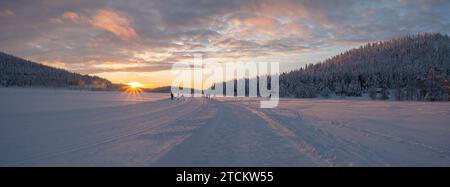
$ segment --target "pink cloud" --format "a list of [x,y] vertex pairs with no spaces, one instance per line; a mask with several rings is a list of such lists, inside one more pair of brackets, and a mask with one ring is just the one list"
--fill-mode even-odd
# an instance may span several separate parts
[[83,18],[82,16],[74,12],[70,12],[70,11],[68,12],[64,12],[62,16],[63,18],[63,19],[72,21],[73,22],[81,22]]
[[138,37],[138,35],[131,23],[132,23],[131,19],[125,15],[117,11],[110,9],[100,9],[95,12],[92,16],[86,16],[75,12],[67,11],[69,12],[64,12],[61,18],[56,18],[49,20],[53,23],[60,23],[64,20],[80,24],[87,24],[97,29],[103,30],[113,34],[118,37],[125,40],[134,39]]
[[108,9],[101,9],[103,10],[98,10],[95,15],[90,21],[90,24],[99,29],[102,29],[114,34],[115,35],[123,39],[133,39],[138,37],[138,35],[133,27],[132,27],[130,19],[124,15],[116,11]]
[[14,16],[14,12],[8,9],[6,9],[0,12],[0,17],[7,17]]

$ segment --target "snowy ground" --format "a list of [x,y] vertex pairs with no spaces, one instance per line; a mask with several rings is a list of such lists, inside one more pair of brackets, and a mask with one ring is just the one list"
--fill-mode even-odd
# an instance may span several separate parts
[[0,88],[0,166],[450,166],[450,102],[437,103],[376,101],[308,99],[281,99],[279,107],[272,109],[259,109],[259,100],[252,98],[225,98],[210,100],[185,98],[184,100],[170,101],[167,94],[146,93],[142,95],[133,95],[117,92],[84,92],[74,91]]

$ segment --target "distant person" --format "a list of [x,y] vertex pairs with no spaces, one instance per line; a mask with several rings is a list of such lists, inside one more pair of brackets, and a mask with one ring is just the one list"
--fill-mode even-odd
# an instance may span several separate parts
[[170,95],[171,95],[171,100],[174,100],[174,96],[172,92]]

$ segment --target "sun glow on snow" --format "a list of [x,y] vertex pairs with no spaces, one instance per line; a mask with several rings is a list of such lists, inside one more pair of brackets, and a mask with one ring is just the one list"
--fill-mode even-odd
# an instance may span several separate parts
[[138,82],[131,82],[127,84],[129,86],[124,89],[124,91],[129,94],[127,95],[133,96],[141,94],[143,92],[142,88],[143,86],[144,85]]

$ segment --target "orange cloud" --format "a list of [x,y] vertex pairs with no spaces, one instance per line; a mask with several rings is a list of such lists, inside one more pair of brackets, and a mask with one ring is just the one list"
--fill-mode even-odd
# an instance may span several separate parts
[[64,19],[69,20],[73,22],[80,22],[82,20],[82,16],[81,16],[78,14],[74,12],[64,12],[62,16],[63,18]]
[[233,36],[237,36],[241,38],[254,39],[255,38],[261,42],[261,40],[270,40],[283,38],[288,37],[297,37],[302,36],[303,38],[307,31],[307,29],[302,24],[292,21],[292,19],[280,19],[256,15],[254,16],[249,16],[242,18],[235,18],[230,20],[229,23],[230,26],[227,33]]
[[131,25],[131,21],[125,16],[118,12],[112,10],[108,10],[102,9],[104,10],[98,10],[96,14],[90,21],[90,22],[94,27],[105,30],[112,33],[117,36],[123,39],[133,39],[138,37],[138,35],[134,29]]
[[41,61],[41,64],[53,67],[60,68],[64,69],[67,68],[67,67],[66,63],[65,63],[61,61],[57,60],[55,61]]
[[97,10],[93,16],[85,16],[81,14],[74,12],[69,11],[63,13],[62,18],[56,18],[49,20],[53,23],[62,23],[62,20],[66,20],[71,22],[88,24],[98,29],[104,30],[111,33],[120,38],[126,40],[130,39],[134,39],[138,37],[138,35],[134,29],[131,24],[132,21],[126,16],[114,10],[110,9],[101,9]]
[[262,14],[263,15],[270,17],[307,17],[310,11],[309,11],[307,7],[305,7],[301,1],[293,0],[260,0],[262,1],[257,1],[257,3],[251,2],[247,2],[247,4],[244,8],[251,12],[258,12]]
[[258,35],[272,36],[274,35],[274,31],[277,30],[278,22],[275,20],[271,18],[260,16],[262,17],[258,17],[254,16],[256,17],[236,18],[232,19],[229,23],[230,23],[232,27],[230,27],[228,31],[230,34],[237,35],[241,37],[250,37]]
[[248,18],[244,20],[244,24],[248,25],[246,26],[257,27],[272,27],[276,24],[275,20],[265,17],[251,17],[253,18]]

